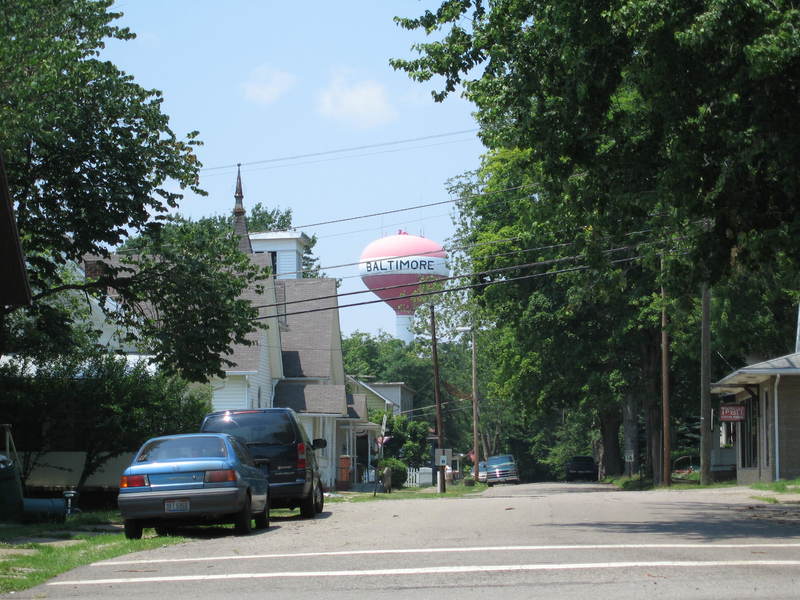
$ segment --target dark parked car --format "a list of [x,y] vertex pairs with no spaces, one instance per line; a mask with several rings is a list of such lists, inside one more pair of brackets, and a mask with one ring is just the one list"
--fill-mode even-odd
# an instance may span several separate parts
[[487,462],[487,477],[486,482],[489,487],[497,483],[520,483],[517,465],[513,455],[498,455],[488,457]]
[[300,508],[302,518],[312,518],[323,510],[324,498],[318,463],[314,451],[326,447],[326,440],[320,438],[310,442],[294,411],[287,408],[267,408],[218,411],[206,416],[201,426],[202,432],[221,432],[233,435],[246,445],[255,458],[268,461],[268,474],[270,493],[270,507],[275,508]]
[[597,465],[591,456],[575,456],[566,464],[565,479],[568,481],[579,479],[596,480],[598,476],[598,470]]
[[125,535],[130,539],[141,539],[143,527],[155,527],[157,533],[164,534],[180,524],[201,524],[234,523],[236,534],[250,533],[253,518],[258,529],[266,529],[269,525],[269,491],[267,479],[246,448],[232,436],[221,434],[188,434],[152,438],[144,444],[121,476],[118,505],[123,518]]

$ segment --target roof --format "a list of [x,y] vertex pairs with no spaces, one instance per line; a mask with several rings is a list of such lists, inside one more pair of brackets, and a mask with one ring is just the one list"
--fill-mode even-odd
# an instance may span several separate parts
[[777,375],[800,375],[800,353],[794,353],[744,367],[733,372],[711,386],[712,393],[722,394],[739,391],[750,385],[757,385]]
[[368,421],[367,399],[365,394],[350,394],[348,393],[346,397],[347,407],[347,414],[348,418]]
[[[296,279],[275,280],[276,292],[280,302],[286,301],[285,307],[279,307],[279,314],[288,313],[285,319],[285,325],[281,330],[281,343],[284,377],[298,377],[326,379],[332,378],[333,352],[341,352],[341,342],[338,321],[336,290],[336,280],[325,278]],[[300,314],[290,314],[295,312],[326,308],[332,310],[324,310]],[[343,381],[343,376],[338,380]]]
[[271,231],[267,232],[253,232],[249,233],[250,240],[296,240],[304,245],[308,245],[311,240],[306,233],[295,231]]
[[283,380],[276,386],[273,406],[277,408],[290,408],[299,413],[329,414],[339,416],[344,416],[348,414],[345,386]]

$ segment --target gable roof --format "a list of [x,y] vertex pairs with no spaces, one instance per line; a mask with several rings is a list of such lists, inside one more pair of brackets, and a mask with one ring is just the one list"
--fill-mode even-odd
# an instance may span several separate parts
[[299,413],[329,414],[339,416],[345,416],[348,412],[346,401],[345,385],[334,385],[282,380],[276,385],[273,407],[290,408]]
[[711,386],[712,393],[722,394],[739,391],[750,385],[757,385],[776,375],[800,375],[800,352],[787,355],[758,363],[741,368],[731,373]]
[[[284,376],[321,379],[336,379],[343,382],[343,375],[335,378],[333,353],[341,351],[341,343],[338,321],[336,290],[335,280],[326,278],[275,280],[276,290],[280,302],[286,302],[284,306],[279,306],[279,314],[287,314],[284,320],[285,325],[281,330],[281,344]],[[330,309],[299,314],[292,313],[314,309]]]

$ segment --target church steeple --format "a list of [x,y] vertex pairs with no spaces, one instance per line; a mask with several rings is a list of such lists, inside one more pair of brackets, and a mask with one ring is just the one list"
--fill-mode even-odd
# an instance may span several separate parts
[[236,187],[234,196],[235,200],[235,204],[233,212],[233,221],[234,231],[239,238],[239,250],[247,254],[252,254],[253,252],[250,240],[249,235],[245,210],[242,203],[243,197],[240,168],[240,164],[237,164],[237,176]]

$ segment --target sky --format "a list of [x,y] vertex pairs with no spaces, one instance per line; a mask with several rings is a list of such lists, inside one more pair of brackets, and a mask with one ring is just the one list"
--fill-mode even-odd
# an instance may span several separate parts
[[[342,278],[340,292],[367,290],[358,277],[358,267],[325,268],[357,261],[368,242],[401,230],[446,244],[453,231],[451,204],[325,225],[308,225],[449,200],[445,181],[477,167],[482,150],[470,104],[456,95],[436,104],[429,93],[441,82],[418,83],[389,65],[390,58],[413,58],[412,44],[426,41],[423,32],[403,30],[392,21],[395,16],[416,17],[439,3],[426,0],[366,0],[282,2],[267,0],[120,0],[112,9],[125,14],[116,24],[129,27],[138,38],[124,42],[110,40],[102,56],[129,74],[143,87],[160,90],[164,96],[163,111],[170,116],[170,127],[180,138],[197,129],[204,144],[197,153],[203,167],[199,184],[209,196],[186,195],[178,212],[192,218],[231,213],[237,163],[241,163],[245,209],[257,204],[292,209],[294,226],[319,239],[314,251],[328,276]],[[380,303],[340,310],[341,333],[346,337],[356,330],[376,334],[381,330],[394,334],[394,312]],[[378,299],[369,292],[341,299],[340,304]],[[347,152],[330,152],[350,148],[363,148]]]

